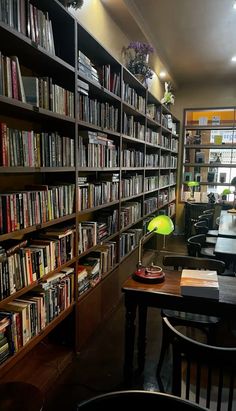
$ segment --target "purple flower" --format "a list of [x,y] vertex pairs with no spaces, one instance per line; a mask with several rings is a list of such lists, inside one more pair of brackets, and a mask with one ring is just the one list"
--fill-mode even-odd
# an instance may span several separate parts
[[135,42],[130,42],[130,43],[127,48],[128,49],[132,49],[136,52],[138,53],[145,54],[145,55],[154,51],[154,48],[150,45],[149,44],[137,41],[133,41]]

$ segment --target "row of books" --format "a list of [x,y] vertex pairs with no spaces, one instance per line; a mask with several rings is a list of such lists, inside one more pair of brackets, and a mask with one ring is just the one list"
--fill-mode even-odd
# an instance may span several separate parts
[[153,120],[160,124],[160,108],[159,108],[154,104],[147,104],[147,116],[151,118]]
[[96,68],[90,59],[80,50],[78,52],[78,65],[79,73],[88,78],[98,83],[100,83],[100,78],[99,80],[98,72]]
[[100,133],[89,131],[80,131],[78,149],[78,161],[80,167],[118,167],[118,159],[119,149],[115,144],[113,140],[109,139],[105,133]]
[[78,186],[78,209],[79,211],[94,207],[111,202],[119,200],[119,182],[103,181],[105,182],[90,183],[85,186]]
[[117,95],[120,95],[120,73],[113,71],[110,64],[103,65],[98,67],[83,53],[79,49],[78,54],[78,64],[79,74],[80,74],[86,77],[90,80],[94,81],[102,85],[106,89]]
[[27,0],[1,0],[0,15],[0,21],[1,21],[30,38],[33,42],[42,47],[54,55],[55,55],[54,39],[52,25],[48,12],[45,12],[39,9]]
[[51,77],[22,76],[23,85],[25,93],[25,101],[30,104],[34,106],[44,108],[42,109],[50,110],[56,113],[74,118],[75,114],[74,103],[74,93],[54,83]]
[[20,130],[7,127],[7,124],[0,122],[0,166],[17,167],[17,166],[34,167],[60,167],[64,166],[75,167],[74,150],[75,145],[74,139],[62,136],[57,132],[50,132],[52,133],[44,132],[38,133],[31,130]]
[[48,77],[22,76],[19,61],[17,56],[5,56],[0,51],[0,94],[12,98],[16,99],[34,106],[39,107],[64,115],[74,118],[74,93],[61,87],[53,82],[52,78]]
[[122,82],[122,96],[123,100],[134,107],[134,108],[143,113],[145,113],[145,98],[137,93],[137,91],[128,84],[123,81]]
[[142,236],[143,234],[143,230],[141,229],[130,229],[123,233],[122,234],[120,238],[120,257],[122,258],[131,251],[138,245],[139,240]]
[[121,228],[125,228],[128,225],[135,222],[139,219],[141,218],[142,209],[141,202],[127,202],[123,204],[122,204],[121,208],[120,217],[120,222]]
[[89,98],[89,96],[83,95],[79,92],[79,108],[78,119],[105,129],[118,132],[119,130],[118,124],[119,122],[119,112],[117,108],[107,102],[101,102],[96,99]]
[[131,115],[126,115],[128,114],[124,112],[123,115],[123,134],[127,135],[131,137],[136,138],[140,140],[144,141],[145,135],[145,125],[140,123],[139,121],[135,121],[135,117]]
[[147,128],[145,136],[145,141],[152,144],[157,145],[159,144],[159,132],[157,132],[149,128]]
[[159,166],[163,168],[168,168],[166,167],[176,168],[177,166],[177,160],[178,160],[176,156],[172,156],[169,154],[162,154],[160,157],[160,164]]
[[18,241],[10,240],[2,245],[0,249],[0,298],[1,300],[13,294],[17,291],[28,286],[36,281],[41,279],[47,274],[69,261],[75,256],[75,229],[52,229],[41,234],[40,237],[27,240]]
[[159,155],[156,153],[146,153],[145,159],[145,163],[146,167],[159,167]]
[[80,264],[77,271],[78,277],[78,294],[79,296],[89,289],[95,286],[107,272],[111,270],[115,266],[117,259],[117,244],[110,241],[98,246],[95,250],[90,253],[86,256],[80,259]]
[[124,148],[122,152],[122,166],[125,167],[143,167],[144,163],[144,153],[133,148],[126,148],[124,145]]
[[75,269],[68,267],[41,283],[30,292],[23,296],[1,306],[0,317],[9,319],[9,330],[8,337],[9,351],[11,355],[18,352],[20,348],[29,342],[33,337],[37,335],[55,318],[64,310],[70,306],[74,299],[73,293],[74,279],[73,273]]
[[114,72],[109,64],[108,64],[101,66],[101,70],[99,67],[98,70],[100,81],[100,82],[104,88],[108,89],[108,90],[117,95],[120,96],[120,84],[121,86],[120,77],[120,73]]
[[137,175],[130,176],[129,178],[125,178],[121,180],[121,191],[120,195],[122,199],[123,198],[135,195],[142,193],[143,189],[143,176],[141,175],[135,174]]
[[157,211],[158,205],[158,198],[156,197],[151,197],[144,200],[144,213],[145,215],[155,211],[156,209]]
[[153,190],[159,187],[159,176],[157,175],[153,175],[155,176],[151,176],[145,177],[144,182],[144,190],[145,192]]
[[30,226],[45,223],[64,216],[72,214],[74,210],[74,206],[75,184],[62,184],[57,186],[39,185],[33,185],[27,186],[25,190],[4,194],[0,194],[0,233],[2,234],[26,228]]

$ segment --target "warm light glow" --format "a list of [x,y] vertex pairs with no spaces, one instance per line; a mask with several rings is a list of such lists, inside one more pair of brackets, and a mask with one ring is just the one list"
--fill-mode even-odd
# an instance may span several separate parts
[[151,220],[148,225],[148,231],[154,232],[158,234],[167,235],[171,234],[173,232],[174,228],[173,222],[169,216],[165,215],[159,215]]
[[231,60],[232,62],[236,62],[236,56],[233,56]]
[[159,74],[160,77],[163,78],[166,76],[166,72],[165,71],[161,71]]

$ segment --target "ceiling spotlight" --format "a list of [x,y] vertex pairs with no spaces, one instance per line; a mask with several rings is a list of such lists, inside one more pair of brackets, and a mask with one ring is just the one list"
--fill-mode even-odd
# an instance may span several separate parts
[[163,78],[166,76],[166,72],[165,71],[161,71],[159,74],[160,77]]
[[233,56],[231,59],[232,62],[236,62],[236,56]]

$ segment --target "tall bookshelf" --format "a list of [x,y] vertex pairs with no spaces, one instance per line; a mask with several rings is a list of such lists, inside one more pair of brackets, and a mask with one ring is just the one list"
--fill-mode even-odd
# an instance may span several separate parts
[[[80,350],[95,330],[119,302],[122,283],[133,270],[137,261],[137,244],[151,217],[161,212],[175,218],[175,197],[178,150],[179,121],[119,62],[57,1],[35,0],[18,10],[2,10],[0,26],[1,44],[0,56],[1,158],[0,176],[1,192],[0,198],[1,284],[0,312],[15,312],[8,315],[13,342],[11,355],[4,359],[0,367],[3,378],[10,379],[26,356],[32,356],[43,342],[72,336],[71,353]],[[24,324],[26,335],[17,339],[16,327],[22,327],[21,320],[23,309],[29,319]],[[59,352],[59,362],[67,355]],[[50,356],[56,356],[57,350],[50,350]]]

